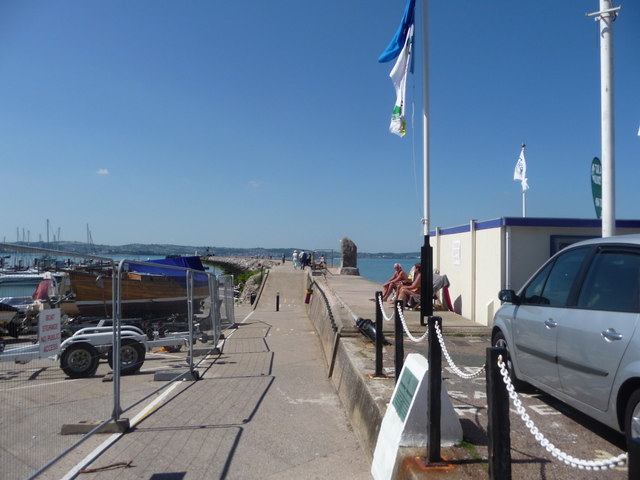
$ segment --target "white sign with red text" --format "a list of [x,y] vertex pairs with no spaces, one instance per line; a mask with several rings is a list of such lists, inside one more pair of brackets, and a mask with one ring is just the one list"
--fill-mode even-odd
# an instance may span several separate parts
[[60,351],[61,335],[60,323],[61,311],[60,309],[49,309],[40,312],[39,317],[39,335],[38,335],[40,351],[40,356],[44,358],[58,355]]

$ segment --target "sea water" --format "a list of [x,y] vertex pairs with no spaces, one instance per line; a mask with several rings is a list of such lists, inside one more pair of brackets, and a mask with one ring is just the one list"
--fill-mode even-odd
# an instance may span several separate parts
[[420,258],[358,258],[357,265],[361,276],[369,280],[382,284],[384,283],[395,273],[393,267],[395,263],[399,263],[407,274],[416,263],[420,263]]

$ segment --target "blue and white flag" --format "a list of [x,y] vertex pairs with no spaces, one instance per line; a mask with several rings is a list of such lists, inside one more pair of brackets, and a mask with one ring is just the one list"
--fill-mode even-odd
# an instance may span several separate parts
[[514,180],[520,180],[523,192],[529,189],[526,174],[527,167],[524,152],[524,148],[522,148],[521,152],[514,170]]
[[402,20],[392,40],[383,53],[379,56],[378,61],[381,63],[386,63],[396,58],[404,48],[410,27],[414,25],[415,13],[415,0],[408,0],[405,9]]
[[405,109],[406,95],[406,86],[408,73],[410,69],[411,57],[411,48],[413,37],[413,24],[409,29],[404,47],[398,57],[395,65],[390,74],[390,76],[396,92],[396,102],[392,114],[389,128],[390,132],[403,137],[406,133]]
[[402,20],[391,42],[377,60],[382,63],[398,58],[390,74],[391,79],[396,92],[396,99],[389,128],[389,131],[402,137],[406,134],[405,108],[406,86],[408,73],[413,70],[411,57],[412,51],[414,26],[415,12],[415,0],[408,0],[405,9]]

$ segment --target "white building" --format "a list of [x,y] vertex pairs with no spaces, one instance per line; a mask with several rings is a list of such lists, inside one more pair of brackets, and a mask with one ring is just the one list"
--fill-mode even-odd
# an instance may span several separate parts
[[[429,235],[433,249],[433,268],[448,276],[450,283],[449,292],[456,312],[483,325],[490,325],[495,311],[499,307],[498,292],[503,289],[519,290],[530,276],[550,257],[565,246],[589,238],[600,237],[602,233],[601,220],[592,219],[502,217],[486,221],[471,220],[469,224],[450,228],[438,228]],[[616,229],[618,235],[640,233],[640,220],[617,220]]]

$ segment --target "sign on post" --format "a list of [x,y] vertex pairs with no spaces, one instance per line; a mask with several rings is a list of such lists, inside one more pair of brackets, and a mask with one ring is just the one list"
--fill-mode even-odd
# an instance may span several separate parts
[[594,157],[591,166],[591,183],[593,199],[595,209],[597,218],[600,219],[601,217],[602,205],[602,168],[601,163],[598,157]]
[[[398,459],[400,447],[426,447],[428,435],[427,427],[428,364],[427,359],[422,355],[413,353],[408,355],[405,362],[380,428],[373,459],[371,472],[375,480],[389,480],[394,478],[394,472]],[[462,428],[459,420],[445,386],[442,384],[441,397],[441,445],[453,445],[462,442]]]
[[59,354],[60,351],[61,335],[60,325],[61,309],[49,309],[41,312],[38,317],[39,329],[38,338],[41,358],[51,357]]

